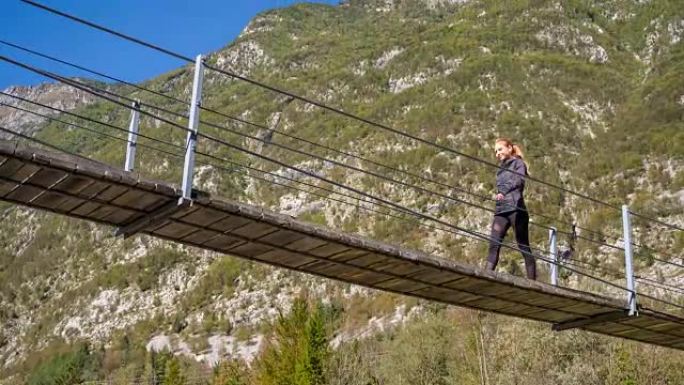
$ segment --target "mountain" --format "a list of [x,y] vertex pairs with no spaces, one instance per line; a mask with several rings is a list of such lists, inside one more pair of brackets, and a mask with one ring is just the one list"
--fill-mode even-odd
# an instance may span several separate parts
[[[69,111],[92,103],[95,97],[85,92],[63,84],[42,84],[37,86],[27,87],[16,86],[7,88],[1,92],[40,103],[48,107],[38,107],[32,110],[43,115],[55,116],[59,113],[49,107],[65,111]],[[0,125],[9,129],[31,135],[45,122],[45,118],[20,110],[4,106],[8,104],[26,109],[32,105],[24,103],[19,99],[0,94],[0,103],[5,104],[0,106]],[[3,132],[1,138],[9,138],[9,134]]]
[[[545,325],[381,293],[140,236],[125,240],[114,238],[109,228],[0,203],[0,383],[79,383],[83,381],[150,382],[274,383],[288,373],[301,373],[289,383],[371,384],[460,383],[577,384],[684,383],[684,356],[679,352],[574,331],[554,333]],[[684,10],[673,1],[448,1],[350,0],[335,6],[303,4],[261,13],[227,47],[207,55],[208,64],[287,90],[493,162],[493,140],[509,136],[523,145],[532,176],[669,223],[684,227]],[[492,204],[467,193],[488,197],[493,192],[494,168],[271,92],[209,70],[204,83],[204,106],[224,115],[201,112],[201,119],[267,140],[263,143],[205,125],[199,130],[470,229],[488,233],[491,214],[288,151],[274,144],[289,146],[415,184],[425,184],[414,177],[360,160],[357,156],[442,182],[424,187],[483,205]],[[346,204],[272,184],[276,177],[199,155],[195,186],[222,197],[253,203],[309,221],[477,265],[483,262],[486,244],[419,226],[420,222],[369,213],[358,199]],[[592,273],[622,285],[623,255],[609,246],[621,246],[620,212],[530,181],[526,195],[533,222],[556,225],[568,234],[577,222],[579,239],[561,233],[561,249],[574,249],[573,261],[602,266]],[[0,123],[61,147],[115,165],[123,165],[126,144],[0,106]],[[682,288],[684,270],[655,260],[683,264],[684,234],[635,217],[635,241],[650,248],[636,248],[637,274]],[[129,111],[69,87],[49,84],[5,91],[120,127],[128,125]],[[209,141],[200,141],[199,150],[230,161],[329,189],[344,191]],[[179,182],[183,160],[140,147],[137,168],[146,177]],[[186,66],[140,84],[186,102],[191,96],[192,67]],[[107,85],[108,90],[184,114],[188,106],[123,85]],[[144,115],[140,133],[183,145],[186,133]],[[625,294],[565,269],[561,282],[569,287],[617,296]],[[521,275],[521,257],[504,251],[500,270]],[[546,249],[547,230],[531,227],[532,245]],[[640,285],[640,289],[681,304],[682,297]],[[89,127],[124,138],[114,128],[87,123]],[[173,147],[141,138],[140,143],[179,152]],[[228,120],[225,114],[256,123],[258,127]],[[293,135],[327,146],[322,148],[294,140]],[[183,125],[185,120],[167,113],[155,112]],[[214,374],[209,366],[222,362]],[[58,119],[77,121],[63,114]]]

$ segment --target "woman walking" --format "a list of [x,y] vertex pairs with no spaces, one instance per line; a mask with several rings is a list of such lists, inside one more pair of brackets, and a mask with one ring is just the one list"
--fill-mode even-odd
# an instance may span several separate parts
[[529,218],[523,196],[525,184],[525,176],[528,175],[527,166],[523,159],[523,154],[520,146],[505,138],[500,138],[495,141],[495,154],[500,163],[500,168],[496,174],[496,186],[497,190],[495,212],[491,230],[490,242],[486,269],[494,271],[498,262],[501,243],[511,225],[514,229],[516,241],[525,261],[527,279],[536,280],[536,263],[529,246],[529,235],[528,230]]

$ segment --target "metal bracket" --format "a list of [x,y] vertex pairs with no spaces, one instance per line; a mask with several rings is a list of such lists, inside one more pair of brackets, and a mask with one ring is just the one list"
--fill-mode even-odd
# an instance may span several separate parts
[[632,317],[629,310],[620,310],[604,313],[591,317],[572,320],[560,323],[556,323],[552,325],[552,330],[556,331],[560,331],[605,323],[619,321],[619,320],[628,319]]
[[174,214],[183,209],[190,207],[192,204],[192,199],[188,199],[181,197],[176,201],[172,201],[159,208],[153,212],[145,216],[140,218],[129,224],[123,227],[119,227],[115,232],[114,236],[123,236],[125,239],[129,237],[147,229],[158,225],[165,221]]

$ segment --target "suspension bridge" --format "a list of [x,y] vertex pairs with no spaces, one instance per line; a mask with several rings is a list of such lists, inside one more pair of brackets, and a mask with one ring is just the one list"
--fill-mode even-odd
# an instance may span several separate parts
[[628,305],[623,299],[611,298],[559,287],[514,276],[486,271],[454,261],[436,258],[426,254],[319,227],[257,207],[212,197],[198,192],[191,198],[184,198],[181,190],[169,184],[142,179],[136,173],[128,172],[97,162],[65,154],[21,146],[5,141],[0,144],[0,195],[2,200],[38,209],[117,227],[119,234],[130,235],[142,233],[168,240],[286,268],[368,287],[475,309],[551,323],[555,330],[579,328],[603,334],[684,350],[684,319],[644,308],[631,315]]
[[[625,287],[568,266],[564,268],[624,291],[626,295],[621,298],[562,287],[558,284],[558,251],[554,248],[535,253],[537,258],[551,264],[552,284],[529,280],[503,273],[487,271],[462,263],[314,225],[255,206],[224,199],[193,189],[193,175],[196,155],[224,162],[229,160],[197,151],[197,142],[200,138],[220,144],[327,183],[337,188],[326,192],[375,204],[383,215],[409,215],[431,224],[429,228],[471,238],[477,241],[489,241],[488,236],[336,181],[199,131],[200,124],[230,130],[226,127],[201,121],[199,111],[209,111],[231,119],[235,118],[202,106],[201,96],[204,72],[207,68],[336,113],[487,164],[481,159],[302,97],[208,65],[200,55],[194,60],[95,24],[27,0],[22,1],[195,64],[189,115],[185,115],[49,72],[4,56],[1,60],[89,93],[131,111],[131,122],[127,129],[62,110],[56,112],[87,121],[88,126],[67,122],[4,102],[6,106],[126,142],[126,159],[123,169],[66,151],[57,146],[4,127],[0,131],[39,145],[26,146],[15,141],[0,141],[0,199],[15,204],[116,227],[116,234],[127,237],[142,234],[357,285],[479,310],[549,323],[557,331],[577,328],[601,334],[684,350],[684,317],[647,306],[639,299],[649,299],[679,308],[684,307],[636,290],[635,280],[648,285],[648,278],[635,275],[632,266],[632,246],[640,246],[631,240],[630,216],[640,216],[676,231],[684,231],[678,226],[644,216],[541,180],[529,179],[622,211],[625,261]],[[183,153],[148,147],[183,159],[184,165],[180,187],[164,182],[147,179],[134,169],[138,136],[172,146]],[[185,146],[149,137],[139,131],[140,114],[188,132]],[[425,193],[483,209],[475,203],[342,163],[333,159],[317,156],[320,160],[361,172]],[[163,112],[188,119],[187,128],[151,111]],[[126,139],[96,130],[98,124],[127,133]],[[4,96],[43,108],[58,109],[18,96],[2,92]],[[247,166],[237,165],[272,177],[268,182],[280,177],[293,183],[298,181]],[[682,290],[654,281],[656,288]],[[264,139],[234,131],[232,133],[256,140]],[[556,229],[548,226],[554,246]],[[670,260],[657,260],[678,267],[684,267]],[[115,78],[78,66],[82,69],[111,79]],[[284,149],[295,152],[300,150],[275,143]],[[127,83],[147,93],[154,91]],[[263,127],[242,119],[241,123]],[[336,151],[364,160],[357,155]],[[29,51],[14,44],[1,43]],[[509,244],[502,244],[506,248],[517,249]]]

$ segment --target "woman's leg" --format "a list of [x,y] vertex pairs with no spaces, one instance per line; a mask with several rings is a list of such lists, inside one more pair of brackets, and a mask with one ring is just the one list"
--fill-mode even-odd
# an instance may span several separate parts
[[536,280],[537,276],[536,271],[536,260],[531,251],[529,244],[529,234],[528,230],[529,222],[529,216],[527,212],[523,211],[517,211],[513,220],[514,231],[517,243],[525,262],[526,270],[526,274],[528,279]]
[[493,221],[491,228],[489,249],[486,269],[491,270],[495,269],[499,259],[499,254],[502,240],[503,240],[508,229],[511,225],[508,215],[495,215]]

